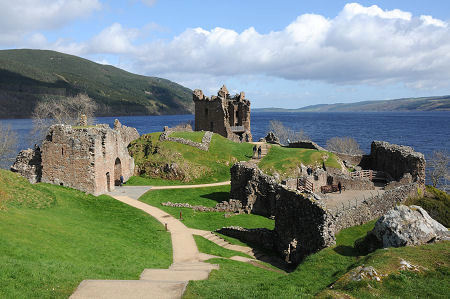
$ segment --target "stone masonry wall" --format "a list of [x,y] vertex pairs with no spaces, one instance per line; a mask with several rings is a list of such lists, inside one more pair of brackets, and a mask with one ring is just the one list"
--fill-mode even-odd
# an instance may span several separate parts
[[[217,96],[206,97],[201,90],[197,89],[193,91],[193,100],[195,104],[195,131],[211,131],[219,134],[227,138],[236,142],[244,141],[248,142],[252,141],[252,138],[250,126],[250,101],[245,99],[245,95],[243,92],[230,98],[229,92],[224,85],[219,91]],[[239,132],[232,131],[232,127],[243,127],[243,131]]]
[[31,183],[36,183],[41,181],[42,173],[42,166],[41,151],[39,147],[35,147],[34,149],[28,149],[20,151],[14,163],[11,167],[11,171],[16,172],[27,179]]
[[413,180],[417,182],[421,188],[425,188],[425,169],[426,163],[423,153],[415,152],[411,147],[392,144],[382,141],[373,141],[371,145],[371,153],[367,163],[370,169],[383,171],[387,173],[397,181],[403,177],[405,173],[411,173]]
[[384,193],[367,199],[362,202],[359,202],[357,206],[352,205],[349,209],[339,211],[333,215],[335,226],[335,233],[336,233],[345,228],[357,225],[360,225],[376,218],[380,217],[395,206],[401,203],[410,196],[417,196],[418,184],[416,183],[407,185],[401,186],[385,192]]
[[270,217],[275,215],[278,184],[274,178],[265,174],[254,164],[246,162],[239,162],[232,166],[230,170],[231,174],[231,185],[230,198],[241,201],[244,209],[254,214]]
[[[313,195],[301,194],[276,182],[274,178],[266,175],[255,165],[247,162],[240,162],[231,167],[231,190],[230,197],[242,202],[242,206],[253,213],[268,217],[275,216],[275,226],[273,238],[274,249],[285,259],[295,264],[299,263],[305,256],[335,243],[335,234],[342,229],[367,222],[381,215],[397,204],[404,201],[407,197],[417,194],[418,184],[404,185],[385,192],[347,209],[333,211],[326,208],[324,199],[316,199]],[[251,231],[246,231],[243,235],[247,241],[251,239],[257,241],[259,236],[250,237]],[[270,243],[264,240],[265,245]],[[226,229],[223,234],[228,234]]]
[[74,128],[68,125],[55,125],[51,127],[42,145],[42,182],[67,186],[97,195],[111,191],[121,175],[127,180],[134,173],[134,159],[129,155],[127,147],[130,141],[140,137],[135,129],[123,126],[117,121],[113,130],[107,125],[99,125],[92,127],[86,127]]

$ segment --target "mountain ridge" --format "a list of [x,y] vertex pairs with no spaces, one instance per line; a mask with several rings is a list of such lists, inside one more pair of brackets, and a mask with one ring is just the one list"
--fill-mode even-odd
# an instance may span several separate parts
[[323,104],[311,105],[295,109],[275,108],[277,107],[265,108],[256,108],[251,110],[254,112],[377,112],[400,111],[450,111],[450,95],[443,96],[436,96],[412,98],[404,98],[387,100],[369,101],[363,101],[352,103],[345,103]]
[[192,94],[191,90],[178,84],[162,78],[138,75],[109,65],[104,65],[79,57],[54,51],[46,50],[14,49],[16,50],[0,50],[0,118],[23,118],[30,117],[36,103],[50,97],[60,98],[85,93],[95,100],[99,107],[96,116],[138,115],[185,114],[193,112]]

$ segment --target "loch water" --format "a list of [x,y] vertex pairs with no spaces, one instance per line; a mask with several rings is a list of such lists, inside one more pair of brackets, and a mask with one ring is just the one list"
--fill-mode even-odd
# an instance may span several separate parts
[[[257,112],[251,114],[251,129],[254,140],[264,137],[268,130],[270,120],[279,120],[286,126],[297,131],[301,129],[314,141],[324,147],[328,139],[337,136],[350,136],[357,140],[364,152],[370,152],[370,143],[374,140],[383,140],[391,143],[411,146],[417,151],[424,153],[427,158],[434,150],[450,150],[450,112],[343,112],[325,113],[301,112],[297,113],[287,112]],[[96,119],[96,123],[106,123],[112,125],[116,117],[125,125],[135,127],[140,134],[162,131],[164,125],[171,127],[181,123],[195,120],[193,115],[166,115],[162,116],[138,116],[100,117]],[[28,136],[32,127],[32,121],[28,119],[2,119],[0,122],[4,125],[9,126],[17,133],[19,140],[17,151],[30,147]]]

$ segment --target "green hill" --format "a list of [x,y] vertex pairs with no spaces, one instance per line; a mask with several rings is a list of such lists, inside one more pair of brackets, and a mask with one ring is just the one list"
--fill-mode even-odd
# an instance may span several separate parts
[[375,101],[364,101],[353,103],[346,103],[324,104],[312,105],[296,109],[271,108],[253,109],[253,112],[360,112],[405,111],[450,111],[450,95],[448,96],[425,97],[417,98],[409,98]]
[[36,103],[48,96],[62,97],[75,95],[79,93],[86,93],[100,105],[96,116],[180,114],[191,113],[193,105],[191,95],[191,90],[168,80],[155,77],[150,77],[133,74],[109,65],[103,65],[75,56],[52,51],[22,49],[24,50],[0,50],[0,118],[29,118]]

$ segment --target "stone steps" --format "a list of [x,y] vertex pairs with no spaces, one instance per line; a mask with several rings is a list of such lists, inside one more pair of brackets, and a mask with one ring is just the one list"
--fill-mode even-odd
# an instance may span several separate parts
[[140,280],[168,281],[180,281],[201,280],[205,280],[209,278],[210,269],[204,270],[183,270],[161,269],[145,269],[140,276]]
[[126,298],[130,299],[139,298],[181,298],[188,283],[187,281],[161,281],[139,280],[84,280],[70,297],[72,299],[84,299],[88,298],[111,299],[119,299]]

